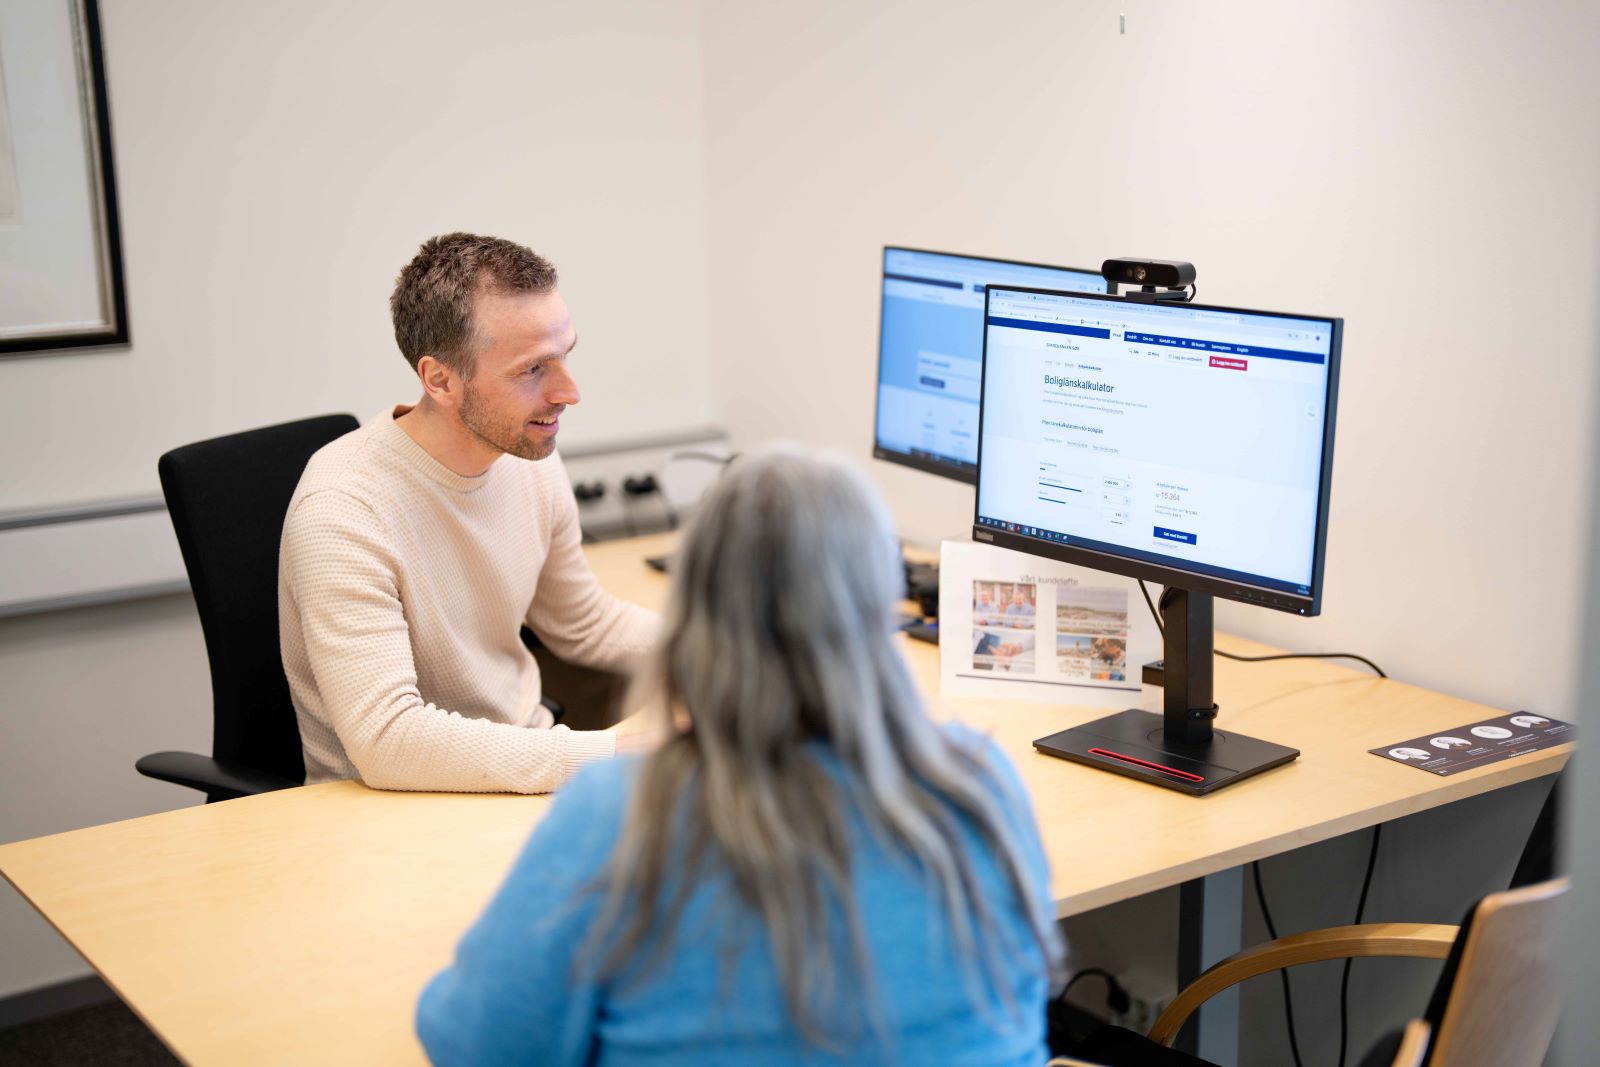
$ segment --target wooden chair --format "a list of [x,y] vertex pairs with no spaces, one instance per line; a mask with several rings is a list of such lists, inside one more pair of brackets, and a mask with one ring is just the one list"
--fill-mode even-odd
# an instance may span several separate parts
[[[1488,895],[1473,910],[1462,925],[1382,923],[1324,929],[1287,936],[1241,952],[1213,966],[1182,991],[1147,1034],[1151,1045],[1169,1046],[1191,1014],[1213,996],[1249,978],[1296,965],[1356,957],[1404,957],[1438,959],[1447,961],[1424,1017],[1412,1021],[1400,1036],[1391,1067],[1540,1067],[1556,1027],[1562,999],[1556,973],[1554,940],[1561,905],[1571,881],[1564,878]],[[1048,1062],[1059,1067],[1097,1067],[1078,1060],[1059,1057]],[[1116,1064],[1133,1067],[1137,1058]]]

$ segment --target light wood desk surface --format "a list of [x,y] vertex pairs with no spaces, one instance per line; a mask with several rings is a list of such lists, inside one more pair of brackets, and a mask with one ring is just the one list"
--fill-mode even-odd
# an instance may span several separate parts
[[[242,799],[0,846],[0,871],[56,926],[180,1057],[193,1064],[421,1063],[410,1020],[418,992],[489,898],[548,801],[540,797],[382,793],[351,783],[333,783]],[[1302,749],[1300,760],[1204,798],[1195,798],[1032,752],[1032,739],[1105,714],[1095,709],[938,696],[938,654],[932,645],[906,641],[910,663],[937,713],[990,731],[1017,763],[1035,803],[1061,915],[1073,914],[1442,804],[1558,771],[1571,751],[1567,745],[1443,779],[1367,753],[1366,749],[1494,716],[1495,710],[1322,661],[1241,664],[1219,659],[1215,672],[1221,726]],[[668,581],[640,561],[671,546],[670,537],[591,545],[588,556],[608,589],[651,607],[663,603]],[[1260,646],[1221,637],[1229,651],[1256,652]]]

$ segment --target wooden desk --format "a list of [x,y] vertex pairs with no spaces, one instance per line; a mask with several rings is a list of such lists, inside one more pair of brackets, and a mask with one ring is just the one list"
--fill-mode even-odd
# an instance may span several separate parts
[[[179,1056],[193,1064],[421,1063],[410,1021],[417,994],[488,899],[548,800],[536,797],[379,793],[352,783],[334,783],[197,807],[0,847],[0,871],[61,931]],[[1104,713],[1051,705],[933,698],[937,714],[990,730],[1019,764],[1039,816],[1060,914],[1074,914],[1418,811],[1560,770],[1570,745],[1442,779],[1371,755],[1365,749],[1491,716],[1497,711],[1320,660],[1244,665],[1218,660],[1215,682],[1222,726],[1298,747],[1300,760],[1205,798],[1193,798],[1032,752],[1031,740]],[[609,589],[643,604],[662,604],[668,581],[640,562],[671,544],[661,537],[592,546],[588,554]],[[938,692],[937,649],[908,640],[907,653],[925,693]],[[1259,652],[1261,646],[1224,638],[1218,643],[1230,651]]]
[[[1561,770],[1572,746],[1563,746],[1444,778],[1371,755],[1367,749],[1502,714],[1496,709],[1412,686],[1326,660],[1294,660],[1252,664],[1216,659],[1215,698],[1221,709],[1217,727],[1299,748],[1301,759],[1203,798],[1194,798],[1034,752],[1032,740],[1107,714],[1106,710],[939,695],[939,650],[927,643],[904,640],[915,676],[937,717],[960,720],[992,734],[1016,761],[1034,802],[1053,873],[1053,890],[1061,915],[1078,913],[1400,817]],[[592,546],[588,553],[597,571],[617,594],[655,607],[664,602],[667,579],[637,563],[639,555],[665,552],[672,539],[660,537]],[[1217,647],[1240,654],[1264,654],[1280,650],[1219,634]]]

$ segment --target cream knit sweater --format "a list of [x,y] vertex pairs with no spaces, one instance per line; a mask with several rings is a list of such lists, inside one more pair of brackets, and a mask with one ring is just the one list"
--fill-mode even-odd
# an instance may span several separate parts
[[541,703],[541,673],[518,636],[522,623],[533,629],[555,654],[575,663],[614,669],[625,667],[655,639],[657,616],[602,590],[582,553],[576,505],[559,455],[535,463],[503,454],[480,477],[459,476],[435,460],[394,421],[401,408],[383,413],[317,452],[300,480],[285,521],[280,553],[279,608],[282,653],[303,741],[308,783],[357,777],[376,789],[538,793],[556,788],[584,762],[614,755],[614,735],[556,727]]

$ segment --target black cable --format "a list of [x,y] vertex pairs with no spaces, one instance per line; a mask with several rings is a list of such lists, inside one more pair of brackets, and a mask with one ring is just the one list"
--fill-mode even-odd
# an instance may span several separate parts
[[1225,658],[1243,662],[1263,662],[1273,660],[1308,658],[1344,658],[1357,660],[1371,668],[1380,677],[1385,678],[1389,677],[1383,670],[1370,660],[1360,655],[1352,653],[1292,653],[1257,656],[1245,656],[1217,650],[1216,654]]
[[1143,580],[1139,580],[1138,585],[1148,607],[1154,619],[1158,631],[1164,639],[1164,628],[1159,611],[1150,595],[1146,584]]
[[1100,976],[1107,985],[1106,1006],[1116,1016],[1125,1016],[1131,1007],[1131,997],[1113,974],[1102,968],[1090,967],[1076,973],[1069,979],[1054,999],[1056,1004],[1063,1007],[1067,1004],[1067,996],[1073,986],[1081,979],[1092,976]]
[[[1289,978],[1287,967],[1279,970],[1285,1002],[1285,1010],[1288,1038],[1294,1062],[1296,1067],[1303,1067],[1295,1029]],[[1255,861],[1251,864],[1258,903],[1271,941],[1278,937],[1267,903],[1263,887],[1259,861]]]
[[[1344,963],[1340,988],[1340,1026],[1339,1067],[1345,1067],[1348,1033],[1348,1018],[1347,1001],[1349,980],[1354,957],[1347,957]],[[1370,888],[1374,872],[1381,834],[1381,824],[1376,824],[1373,829],[1372,842],[1366,871],[1359,898],[1355,921],[1355,925],[1360,925],[1363,921]]]
[[[1246,656],[1219,650],[1214,650],[1217,656],[1241,662],[1261,662],[1277,660],[1307,658],[1354,659],[1368,666],[1381,678],[1389,677],[1378,665],[1361,655],[1352,653],[1287,653],[1258,656]],[[1138,584],[1154,620],[1159,633],[1164,637],[1164,627],[1159,613],[1143,579],[1139,579]]]

